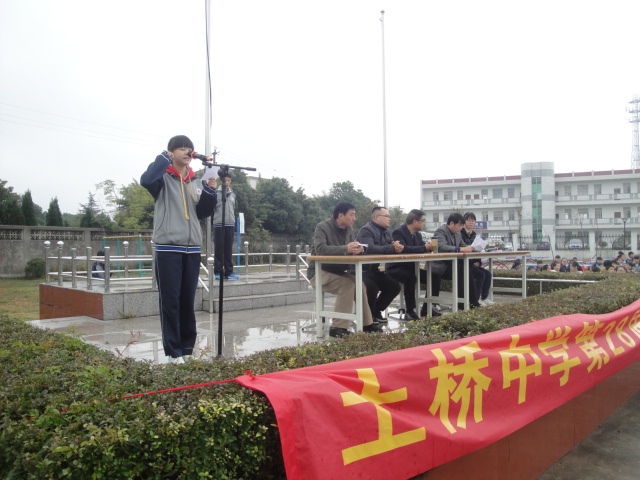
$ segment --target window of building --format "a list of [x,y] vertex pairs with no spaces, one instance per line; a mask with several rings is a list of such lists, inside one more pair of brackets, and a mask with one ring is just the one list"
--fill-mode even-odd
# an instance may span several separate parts
[[433,201],[435,202],[439,201],[439,192],[434,191],[433,194]]
[[640,193],[640,182],[637,182],[637,192]]
[[600,184],[594,184],[594,193],[595,195],[599,195],[602,194],[602,185]]
[[614,212],[614,218],[621,218],[621,212]]
[[623,193],[628,194],[632,193],[631,192],[631,184],[629,183],[623,183]]
[[564,195],[567,196],[571,196],[571,185],[565,185],[564,188]]
[[624,207],[623,210],[623,217],[626,218],[630,218],[631,216],[631,208],[629,207]]
[[439,223],[439,214],[438,212],[434,212],[433,215],[433,222],[437,224]]
[[510,221],[514,221],[515,219],[515,210],[509,210],[508,213],[508,220]]
[[572,213],[571,209],[565,209],[564,212],[564,218],[567,219],[571,219]]
[[466,200],[470,200],[472,198],[470,194],[467,194],[465,197]]
[[452,201],[453,199],[453,191],[444,191],[443,196],[444,194],[444,201]]
[[506,190],[508,190],[508,198],[515,198],[515,189],[514,187],[510,187]]
[[499,210],[498,211],[494,211],[494,221],[503,221],[503,211]]
[[602,219],[602,208],[596,207],[595,210],[595,218],[598,219]]
[[482,199],[488,199],[488,189],[481,189],[481,193]]
[[474,197],[472,198],[476,199],[476,200],[480,198],[480,195],[478,194],[474,194]]
[[621,189],[619,188],[614,188],[614,195],[620,194],[621,193]]
[[578,215],[579,217],[584,219],[589,218],[589,212],[587,208],[579,208],[578,211]]
[[481,211],[482,221],[489,221],[489,215],[488,211]]
[[577,188],[578,191],[577,192],[578,195],[588,195],[588,185],[578,185]]
[[492,192],[494,200],[495,199],[500,199],[502,198],[503,190],[502,188],[494,188]]
[[457,193],[457,200],[463,200],[464,196],[464,192],[462,190],[458,190]]

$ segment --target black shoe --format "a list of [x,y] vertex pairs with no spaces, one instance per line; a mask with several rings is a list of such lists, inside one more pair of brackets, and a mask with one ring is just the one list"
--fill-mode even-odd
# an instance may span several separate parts
[[372,315],[374,323],[382,324],[386,324],[388,323],[388,319],[384,318],[381,311],[374,310]]
[[330,327],[329,332],[330,337],[342,338],[343,336],[352,334],[352,332],[347,329],[343,328],[335,327]]
[[428,305],[427,303],[423,303],[420,312],[420,317],[423,318],[427,316],[428,314]]
[[435,309],[432,309],[431,316],[434,317],[439,317],[443,315],[443,314]]
[[384,331],[381,325],[377,323],[373,323],[370,325],[363,326],[363,331],[367,333],[376,333]]
[[407,311],[404,316],[404,319],[410,321],[420,320],[420,317],[416,314],[414,310],[407,310]]

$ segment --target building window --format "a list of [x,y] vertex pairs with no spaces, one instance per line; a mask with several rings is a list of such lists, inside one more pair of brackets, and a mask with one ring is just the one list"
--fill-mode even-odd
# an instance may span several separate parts
[[437,224],[439,223],[439,214],[438,212],[434,212],[433,215],[433,222]]
[[494,221],[503,221],[503,211],[494,211]]
[[571,219],[572,213],[571,209],[565,209],[564,214],[564,218],[567,219]]
[[579,217],[584,219],[589,218],[588,211],[588,209],[586,208],[579,208],[578,211],[578,215]]
[[628,194],[632,193],[631,192],[631,184],[629,183],[623,183],[623,193]]
[[503,192],[502,188],[494,188],[492,193],[494,199],[501,199],[502,197]]
[[453,191],[444,191],[444,201],[452,201],[453,199]]
[[474,194],[474,197],[472,197],[476,200],[480,198],[480,195],[478,194]]
[[617,195],[621,193],[621,189],[619,188],[614,188],[614,195]]
[[598,219],[602,219],[602,208],[597,207],[596,209],[595,207],[595,218]]
[[488,189],[481,189],[481,193],[482,199],[488,199]]
[[489,221],[489,215],[488,211],[481,211],[482,221]]
[[509,187],[508,190],[508,198],[515,198],[515,188],[513,187]]
[[515,210],[509,210],[508,213],[508,220],[510,221],[514,221],[515,219]]
[[571,185],[565,185],[564,188],[564,195],[567,196],[571,196]]
[[463,200],[464,196],[464,194],[462,190],[458,190],[457,193],[457,200]]
[[588,185],[578,185],[577,190],[578,188],[577,194],[580,195],[588,195]]
[[471,198],[472,198],[470,194],[469,194],[465,196],[466,201],[467,200],[471,200]]
[[631,216],[631,208],[629,207],[624,207],[623,210],[623,217],[626,218],[630,218]]
[[439,200],[439,192],[434,191],[433,194],[433,200],[434,202],[438,202]]
[[595,195],[599,195],[602,194],[602,185],[600,184],[594,184],[594,193]]

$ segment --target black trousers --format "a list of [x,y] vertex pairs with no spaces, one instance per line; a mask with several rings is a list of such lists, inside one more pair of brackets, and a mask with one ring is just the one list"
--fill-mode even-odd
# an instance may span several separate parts
[[[235,226],[227,226],[223,227],[214,227],[214,274],[226,277],[233,273],[233,255],[232,255],[235,230]],[[224,252],[222,246],[223,234],[224,236]]]
[[[438,296],[440,291],[441,281],[443,279],[452,280],[452,266],[451,262],[447,262],[447,268],[445,272],[440,275],[433,272],[431,276],[432,288],[432,296]],[[472,305],[478,304],[479,297],[475,282],[475,278],[473,272],[470,272],[469,277],[469,296],[470,294],[469,303]],[[458,260],[458,277],[457,275],[458,296],[461,297],[464,291],[464,276],[463,271],[464,265],[462,260]]]
[[[417,278],[413,266],[409,268],[395,269],[387,274],[393,279],[403,284],[404,286],[404,294],[406,309],[407,311],[416,309],[416,302],[415,291]],[[426,272],[424,270],[420,270],[420,282],[426,284],[427,282]]]
[[395,297],[399,294],[401,287],[399,283],[383,272],[377,269],[363,272],[363,282],[366,288],[369,306],[372,313],[385,311]]
[[163,345],[165,354],[174,358],[192,354],[197,335],[194,304],[201,260],[199,253],[190,254],[171,252],[156,252],[156,275],[159,293],[160,315]]

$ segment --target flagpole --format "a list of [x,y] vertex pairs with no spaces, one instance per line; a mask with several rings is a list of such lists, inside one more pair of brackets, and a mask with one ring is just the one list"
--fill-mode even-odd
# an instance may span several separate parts
[[383,120],[383,156],[384,164],[383,162],[384,174],[384,206],[389,209],[388,198],[388,187],[387,164],[387,151],[386,128],[386,95],[385,72],[385,51],[384,28],[384,10],[382,10],[380,20],[381,24],[382,42],[382,86]]

